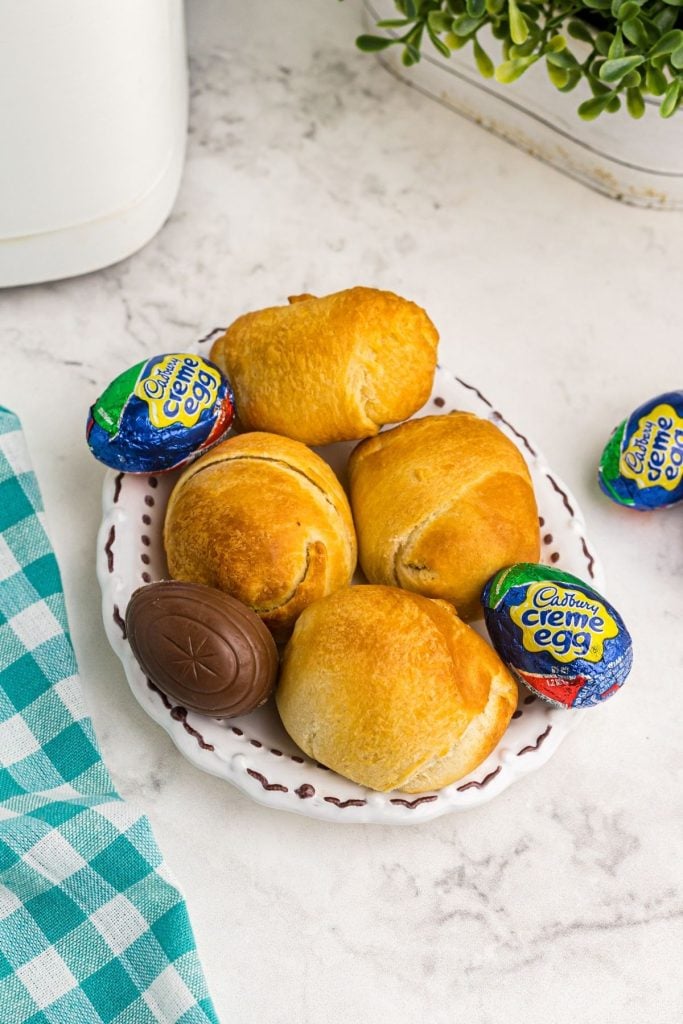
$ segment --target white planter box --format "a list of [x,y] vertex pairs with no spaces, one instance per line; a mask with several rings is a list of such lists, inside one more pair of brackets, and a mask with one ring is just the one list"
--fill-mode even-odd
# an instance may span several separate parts
[[[603,114],[594,122],[583,122],[575,111],[580,102],[591,94],[582,82],[572,93],[561,93],[552,86],[540,62],[514,83],[506,85],[482,78],[475,67],[471,45],[453,53],[449,59],[441,57],[426,39],[421,62],[407,69],[401,62],[400,46],[381,51],[378,59],[402,80],[565,174],[610,197],[639,206],[667,209],[683,209],[683,114],[667,120],[660,118],[657,103],[646,102],[646,114],[636,122],[623,109],[615,114]],[[364,26],[372,32],[378,18],[398,17],[393,0],[364,0]],[[496,64],[501,61],[500,42],[492,38],[485,47]]]

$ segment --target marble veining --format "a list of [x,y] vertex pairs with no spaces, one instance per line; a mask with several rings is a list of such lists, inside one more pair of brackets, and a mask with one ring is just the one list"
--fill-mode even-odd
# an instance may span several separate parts
[[[594,469],[610,429],[642,400],[681,385],[679,267],[681,216],[622,207],[567,180],[406,87],[354,47],[360,4],[330,0],[194,0],[188,7],[192,60],[192,108],[187,164],[176,208],[161,233],[138,254],[116,267],[76,280],[0,292],[0,401],[22,415],[62,570],[73,636],[95,727],[118,788],[148,812],[170,868],[187,894],[200,950],[221,1020],[252,1024],[362,1024],[372,1021],[490,1024],[676,1024],[683,1016],[678,952],[683,938],[680,864],[683,859],[679,702],[683,654],[683,510],[641,516],[612,506],[598,492]],[[324,293],[355,282],[392,288],[424,304],[441,331],[440,361],[477,386],[536,442],[579,500],[608,577],[607,593],[634,635],[635,668],[622,693],[591,713],[546,766],[480,809],[413,828],[334,826],[262,808],[221,781],[193,770],[134,701],[102,629],[94,564],[102,474],[83,441],[86,408],[115,374],[151,353],[178,349],[245,311],[306,291]]]

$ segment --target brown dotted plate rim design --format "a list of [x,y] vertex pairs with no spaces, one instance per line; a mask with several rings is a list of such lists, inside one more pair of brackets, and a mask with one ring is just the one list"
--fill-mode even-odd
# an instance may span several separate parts
[[[413,795],[397,791],[378,793],[362,788],[305,756],[283,732],[273,703],[249,716],[219,723],[175,706],[141,672],[125,638],[125,609],[133,589],[163,575],[159,538],[165,506],[175,476],[131,476],[108,471],[103,486],[103,517],[97,541],[97,572],[101,587],[104,624],[111,646],[121,660],[132,692],[150,717],[167,731],[182,754],[197,768],[227,780],[258,803],[328,821],[409,824],[476,807],[500,794],[511,784],[546,763],[586,712],[560,710],[523,690],[510,727],[494,752],[471,775],[437,792]],[[495,422],[519,448],[529,465],[539,504],[543,560],[590,580],[599,590],[605,585],[601,565],[586,536],[584,520],[572,493],[547,465],[535,444],[513,426],[479,389],[438,366],[433,394],[418,416],[464,408]],[[273,727],[280,731],[274,740]]]

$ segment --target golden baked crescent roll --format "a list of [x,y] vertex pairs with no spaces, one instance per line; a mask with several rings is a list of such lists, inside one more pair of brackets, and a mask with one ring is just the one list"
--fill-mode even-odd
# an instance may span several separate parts
[[303,607],[349,582],[356,564],[356,540],[349,505],[341,485],[328,465],[303,444],[280,436],[263,433],[235,435],[198,459],[182,474],[170,496],[165,519],[164,538],[169,571],[172,578],[218,587],[253,608],[277,637],[288,632]]
[[469,773],[487,757],[505,731],[517,702],[517,687],[509,671],[487,643],[459,619],[452,606],[395,588],[368,585],[345,588],[309,606],[301,615],[285,651],[276,701],[284,726],[296,743],[312,758],[358,783],[383,792],[396,788],[412,793],[441,788]]
[[349,464],[350,491],[362,568],[371,582],[397,586],[428,596],[449,600],[466,621],[482,616],[481,592],[488,579],[501,568],[522,561],[537,562],[541,552],[537,508],[528,468],[518,448],[494,425],[469,413],[455,412],[410,421],[359,444],[353,452]]
[[239,420],[246,429],[271,431],[314,445],[367,437],[376,434],[382,425],[408,418],[429,399],[436,362],[437,332],[423,308],[390,292],[360,286],[319,298],[307,294],[290,298],[290,305],[270,308],[240,316],[212,346],[211,357],[227,375],[234,389]]

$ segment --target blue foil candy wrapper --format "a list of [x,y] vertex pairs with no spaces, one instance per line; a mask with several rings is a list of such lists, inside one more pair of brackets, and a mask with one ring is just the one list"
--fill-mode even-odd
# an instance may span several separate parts
[[519,563],[497,573],[485,586],[482,597],[486,625],[494,647],[501,658],[521,681],[536,694],[557,707],[584,708],[600,704],[619,690],[628,676],[632,663],[632,642],[622,618],[608,602],[589,586],[570,574],[539,564]]
[[235,414],[233,393],[229,383],[218,367],[199,356],[185,353],[173,353],[155,356],[128,369],[114,380],[90,409],[86,433],[88,444],[94,456],[109,467],[128,473],[162,472],[180,467],[199,453],[221,440],[230,428]]
[[658,396],[636,409],[613,433],[605,448],[600,461],[598,476],[600,487],[611,499],[621,505],[640,510],[650,510],[667,507],[683,499],[683,391],[674,391]]

